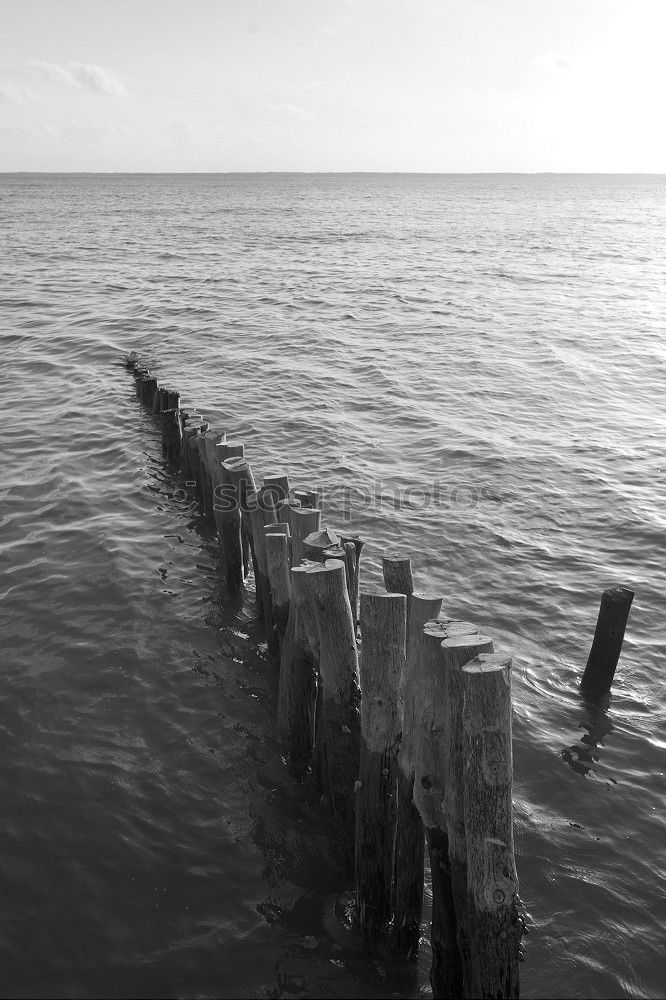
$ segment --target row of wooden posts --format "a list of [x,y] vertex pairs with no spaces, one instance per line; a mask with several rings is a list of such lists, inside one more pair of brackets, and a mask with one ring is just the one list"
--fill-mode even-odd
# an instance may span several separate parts
[[242,443],[228,441],[194,410],[181,408],[179,392],[161,385],[135,352],[125,360],[135,377],[139,397],[162,422],[164,454],[196,488],[202,512],[217,529],[227,588],[238,592],[253,569],[259,611],[272,657],[279,666],[278,721],[286,736],[292,773],[314,782],[328,802],[343,855],[355,865],[356,913],[362,935],[372,939],[390,933],[395,952],[409,958],[418,950],[423,906],[425,844],[429,851],[432,880],[432,985],[434,997],[518,997],[523,923],[513,847],[511,658],[495,653],[492,639],[471,623],[447,617],[440,596],[414,590],[410,557],[386,553],[382,558],[385,594],[360,589],[361,538],[324,527],[315,489],[291,489],[287,474],[266,475],[258,487]]

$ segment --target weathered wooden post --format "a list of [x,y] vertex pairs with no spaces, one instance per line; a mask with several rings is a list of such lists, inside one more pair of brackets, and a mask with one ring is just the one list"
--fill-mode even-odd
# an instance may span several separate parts
[[317,676],[319,652],[317,636],[312,636],[313,627],[306,628],[308,591],[303,578],[308,566],[304,564],[291,569],[291,600],[281,656],[277,709],[278,723],[288,733],[291,770],[297,778],[302,778],[308,769],[312,756],[314,745],[315,709],[317,690]]
[[413,802],[415,773],[413,744],[420,724],[420,711],[415,692],[420,689],[416,675],[422,661],[423,631],[426,623],[437,618],[441,610],[442,598],[427,594],[412,593],[406,649],[406,661],[400,691],[402,699],[403,722],[398,764],[398,807],[395,862],[394,923],[394,943],[400,954],[410,958],[418,950],[423,906],[425,830],[421,817]]
[[162,405],[162,387],[158,383],[153,399],[152,410],[153,414],[158,415],[160,412]]
[[318,493],[316,490],[306,489],[298,489],[293,491],[293,498],[299,502],[299,505],[305,508],[319,508],[319,502]]
[[584,673],[581,682],[582,691],[594,697],[603,697],[610,692],[615,672],[621,651],[627,622],[634,595],[633,591],[619,586],[604,590],[602,594],[600,608],[593,641]]
[[158,383],[155,376],[150,375],[143,378],[142,401],[147,408],[152,412],[155,394],[158,388]]
[[402,716],[399,703],[399,684],[404,669],[406,650],[406,597],[401,594],[380,594],[360,593],[360,623],[362,642],[360,673],[362,695],[360,765],[356,791],[356,841],[355,845],[356,907],[360,928],[365,937],[374,938],[387,928],[392,915],[391,908],[397,809],[397,759],[402,727]]
[[291,508],[290,523],[292,538],[292,565],[297,566],[305,556],[304,539],[313,532],[319,530],[321,515],[321,510],[314,508],[296,508]]
[[325,553],[332,548],[340,545],[340,539],[334,530],[329,527],[325,527],[306,536],[303,543],[305,558],[320,562],[324,562],[326,558]]
[[231,458],[244,458],[244,445],[239,442],[225,442],[215,445],[215,457],[216,479],[214,490],[214,511],[225,569],[226,583],[231,592],[236,592],[241,588],[244,577],[241,532],[241,515],[234,484],[224,462]]
[[419,710],[420,719],[414,742],[414,801],[425,826],[431,863],[433,900],[431,934],[432,956],[431,982],[434,998],[457,998],[461,996],[463,964],[461,942],[458,936],[458,915],[464,912],[466,901],[466,874],[462,785],[462,680],[460,674],[462,665],[481,653],[494,651],[491,638],[477,634],[447,638],[449,621],[431,621],[424,627],[421,665],[415,678],[415,700]]
[[[289,539],[286,533],[272,533],[269,529],[265,535],[268,577],[271,591],[272,605],[273,626],[276,631],[280,652],[283,647],[289,613],[291,594],[291,587],[289,553]],[[280,525],[271,525],[270,528],[284,527]]]
[[382,556],[382,567],[384,583],[388,593],[401,593],[407,595],[407,605],[409,610],[410,599],[414,589],[412,576],[411,559],[408,555],[397,553],[387,553]]
[[273,502],[273,506],[277,508],[279,502],[289,498],[289,483],[288,476],[284,474],[272,474],[270,475],[265,475],[262,481],[262,490],[270,490]]
[[205,438],[210,429],[208,422],[204,421],[198,427],[199,432],[190,439],[190,443],[192,454],[194,474],[199,502],[201,516],[207,517],[210,503],[207,470],[205,469],[204,458],[206,451]]
[[220,473],[217,451],[218,445],[225,445],[227,434],[216,428],[211,428],[202,441],[202,460],[209,503],[208,517],[212,524],[219,533],[219,528],[216,510],[216,490],[218,485]]
[[241,514],[241,539],[243,550],[243,557],[244,575],[247,576],[249,565],[249,554],[252,554],[253,567],[256,576],[256,559],[252,545],[252,530],[247,497],[255,493],[256,489],[251,467],[245,458],[232,458],[224,460],[223,464],[234,490],[235,499]]
[[301,506],[299,501],[292,498],[288,498],[278,501],[276,509],[277,509],[278,522],[288,524],[291,528],[291,515],[292,509],[297,508]]
[[275,653],[276,649],[272,626],[272,604],[267,562],[266,547],[266,539],[264,528],[266,524],[277,522],[276,510],[265,501],[271,499],[260,492],[247,495],[247,499],[252,533],[253,551],[256,559],[255,568],[255,579],[257,598],[267,640],[271,651]]
[[512,802],[512,732],[511,659],[496,655],[478,657],[464,665],[461,672],[464,700],[462,719],[464,774],[462,779],[468,891],[466,919],[469,946],[464,956],[464,997],[519,998],[519,949],[523,930],[518,909],[518,882],[514,856]]
[[316,741],[316,749],[323,786],[337,820],[343,854],[350,859],[354,856],[355,825],[354,818],[354,785],[357,779],[359,767],[360,725],[359,707],[360,697],[358,660],[354,625],[347,589],[344,563],[330,559],[325,564],[311,564],[301,578],[307,589],[308,603],[314,614],[319,638],[319,673],[321,683]]
[[[351,535],[341,535],[341,542],[347,557],[349,582],[353,584],[350,590],[351,597],[350,598],[355,625],[358,626],[359,604],[360,566],[361,553],[365,542],[356,534]],[[354,554],[351,550],[350,545],[354,546]]]
[[193,439],[201,432],[202,420],[201,416],[197,414],[188,415],[184,422],[183,439],[184,471],[188,480],[196,486],[197,482],[196,473],[196,464],[195,451]]

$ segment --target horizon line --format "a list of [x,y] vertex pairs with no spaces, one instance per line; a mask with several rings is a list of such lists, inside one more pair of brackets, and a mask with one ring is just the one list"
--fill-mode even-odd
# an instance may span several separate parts
[[279,176],[301,175],[306,176],[347,176],[370,175],[393,176],[590,176],[628,176],[665,177],[666,172],[654,171],[625,171],[567,170],[559,171],[545,170],[539,171],[517,170],[476,171],[360,170],[212,170],[191,171],[179,170],[172,171],[163,170],[0,170],[0,176],[18,175],[61,176],[135,176],[139,175],[152,176]]

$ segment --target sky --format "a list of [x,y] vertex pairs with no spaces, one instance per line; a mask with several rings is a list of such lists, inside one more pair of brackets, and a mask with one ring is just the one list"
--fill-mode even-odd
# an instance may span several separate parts
[[666,0],[0,0],[0,171],[423,171],[427,172],[576,171],[666,173],[666,55]]

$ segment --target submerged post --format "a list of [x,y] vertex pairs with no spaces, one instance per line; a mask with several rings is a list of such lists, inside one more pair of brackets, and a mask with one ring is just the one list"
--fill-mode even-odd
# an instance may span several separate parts
[[461,675],[464,692],[463,722],[464,794],[464,823],[467,859],[467,898],[466,919],[469,947],[464,957],[464,997],[490,997],[507,1000],[519,997],[519,948],[523,930],[517,906],[518,882],[514,855],[512,805],[512,735],[511,658],[496,655],[478,657],[462,667]]
[[386,929],[391,918],[392,885],[397,807],[397,759],[402,723],[399,701],[399,686],[405,660],[406,632],[406,597],[401,594],[362,594],[360,600],[360,623],[363,653],[360,664],[361,690],[361,741],[359,774],[356,786],[356,841],[355,846],[356,906],[361,933],[372,939]]
[[602,593],[600,608],[593,641],[584,673],[581,682],[581,687],[584,692],[596,697],[602,697],[610,692],[622,646],[627,622],[634,595],[633,591],[620,586],[607,589]]

